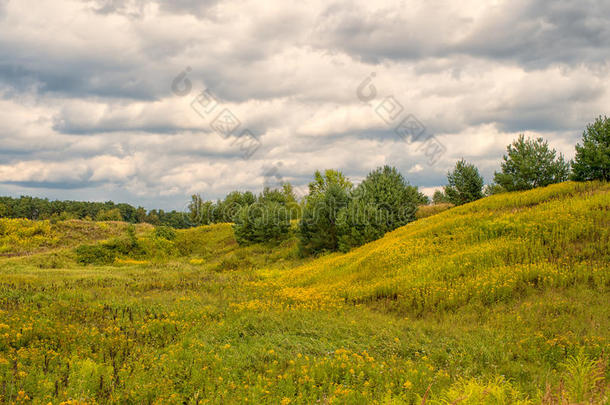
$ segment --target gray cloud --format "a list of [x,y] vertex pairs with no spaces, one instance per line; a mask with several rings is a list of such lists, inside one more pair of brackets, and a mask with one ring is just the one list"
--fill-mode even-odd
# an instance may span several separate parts
[[316,41],[319,46],[341,50],[355,57],[374,62],[385,59],[396,60],[416,60],[461,55],[467,55],[521,65],[529,69],[542,68],[559,62],[570,65],[607,63],[610,46],[610,27],[608,23],[610,4],[603,0],[590,0],[581,2],[545,0],[529,1],[521,0],[488,7],[483,13],[468,13],[470,4],[439,1],[427,2],[411,8],[400,10],[395,7],[381,8],[369,13],[347,1],[329,6],[318,20]]
[[[610,4],[602,1],[503,1],[487,4],[472,0],[458,3],[443,0],[409,3],[391,0],[372,3],[364,0],[260,3],[252,0],[174,1],[146,0],[106,0],[0,1],[0,169],[0,193],[44,195],[53,198],[122,200],[151,207],[183,208],[188,195],[196,191],[215,199],[234,189],[258,191],[263,187],[265,169],[275,164],[283,178],[304,187],[315,169],[339,168],[357,182],[378,165],[396,165],[410,182],[430,190],[444,183],[446,172],[461,156],[477,164],[489,182],[507,144],[520,133],[548,138],[551,145],[570,157],[583,127],[610,106]],[[408,144],[397,137],[393,129],[375,113],[375,107],[390,95],[404,107],[403,114],[414,114],[448,149],[437,165],[429,166],[418,144]],[[229,108],[241,122],[239,130],[248,129],[260,139],[261,147],[246,161],[235,137],[222,137],[211,126],[211,121],[222,108]],[[208,117],[199,116],[189,104],[205,87],[213,91],[221,105]],[[377,95],[367,106],[356,98],[356,87],[373,72]],[[172,93],[171,83],[187,66],[191,92],[183,97]]]

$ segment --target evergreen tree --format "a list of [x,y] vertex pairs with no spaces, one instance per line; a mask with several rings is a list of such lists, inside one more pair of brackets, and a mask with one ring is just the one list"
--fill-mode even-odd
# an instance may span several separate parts
[[520,135],[514,142],[507,147],[507,155],[504,156],[501,165],[502,172],[496,172],[494,178],[494,182],[508,191],[525,190],[537,187],[543,187],[547,185],[564,181],[568,179],[570,163],[566,162],[561,154],[557,157],[556,150],[548,148],[548,143],[541,138],[533,139],[525,139],[524,135]]
[[453,171],[447,173],[448,185],[444,187],[444,192],[449,202],[455,205],[459,205],[474,201],[483,197],[483,179],[478,170],[473,164],[469,164],[462,159],[457,162]]
[[582,145],[576,144],[576,153],[572,167],[573,172],[572,178],[577,181],[601,180],[606,181],[610,181],[610,119],[604,116],[603,119],[601,116],[596,119],[594,123],[587,125],[586,129],[583,133]]

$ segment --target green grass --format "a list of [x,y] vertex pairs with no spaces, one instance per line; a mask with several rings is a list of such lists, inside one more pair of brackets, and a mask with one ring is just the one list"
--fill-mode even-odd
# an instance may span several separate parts
[[10,244],[0,262],[0,402],[55,404],[65,401],[92,403],[304,403],[410,403],[419,404],[576,403],[608,403],[610,331],[609,224],[610,189],[606,183],[567,183],[528,192],[498,195],[426,217],[351,252],[317,258],[300,258],[294,237],[281,245],[238,246],[228,223],[178,231],[174,241],[156,238],[151,227],[138,228],[138,253],[117,255],[115,262],[101,266],[77,264],[76,245],[102,244],[104,239],[123,238],[127,227],[119,224],[113,232],[99,232],[97,223],[84,223],[87,230],[67,239],[60,230],[51,232],[58,240],[52,243],[25,242]]

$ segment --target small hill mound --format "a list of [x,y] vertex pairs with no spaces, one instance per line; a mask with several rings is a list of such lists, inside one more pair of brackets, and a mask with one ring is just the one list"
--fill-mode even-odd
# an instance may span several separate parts
[[[35,253],[39,253],[59,248],[72,247],[84,242],[101,240],[116,236],[124,232],[128,225],[127,223],[115,221],[97,222],[78,220],[72,220],[52,222],[48,220],[36,221],[25,219],[16,219],[0,218],[0,256],[8,257],[19,256]],[[146,228],[151,226],[141,223],[138,228]]]

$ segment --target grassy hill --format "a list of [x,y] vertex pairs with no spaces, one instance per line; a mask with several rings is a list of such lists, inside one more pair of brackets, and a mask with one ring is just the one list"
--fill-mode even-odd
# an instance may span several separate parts
[[[299,259],[294,238],[278,246],[257,245],[241,248],[234,240],[229,223],[178,231],[173,240],[158,237],[150,226],[136,229],[137,249],[123,249],[127,225],[110,223],[57,224],[0,222],[0,400],[9,403],[204,403],[415,403],[419,404],[608,403],[610,370],[607,366],[610,341],[610,185],[599,183],[565,183],[531,191],[498,195],[422,218],[350,253]],[[83,244],[112,250],[114,257],[104,264],[80,265],[75,247]]]

